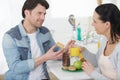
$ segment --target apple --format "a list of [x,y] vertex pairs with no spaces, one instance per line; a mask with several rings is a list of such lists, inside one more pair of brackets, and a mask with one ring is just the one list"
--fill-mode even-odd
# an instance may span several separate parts
[[81,69],[82,67],[82,63],[79,59],[77,62],[76,60],[73,64],[73,66],[77,69]]

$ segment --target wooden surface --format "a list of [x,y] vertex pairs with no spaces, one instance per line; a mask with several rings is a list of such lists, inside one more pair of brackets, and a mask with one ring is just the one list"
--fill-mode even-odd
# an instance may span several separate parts
[[[49,71],[50,80],[58,80],[56,76],[50,72]],[[0,80],[4,80],[3,77],[3,75],[0,75]]]
[[0,80],[4,80],[3,77],[3,75],[0,75]]
[[50,80],[58,80],[58,79],[53,73],[49,72]]

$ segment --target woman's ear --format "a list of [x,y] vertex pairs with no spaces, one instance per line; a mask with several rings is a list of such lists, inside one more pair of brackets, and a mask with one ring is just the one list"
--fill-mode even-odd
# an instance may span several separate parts
[[109,21],[106,21],[105,24],[107,28],[110,28],[111,25]]

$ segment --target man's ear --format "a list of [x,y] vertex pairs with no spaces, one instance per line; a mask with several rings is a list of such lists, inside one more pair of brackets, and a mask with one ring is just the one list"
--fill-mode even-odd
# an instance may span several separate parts
[[25,10],[25,12],[24,10],[25,16],[29,15],[29,10]]

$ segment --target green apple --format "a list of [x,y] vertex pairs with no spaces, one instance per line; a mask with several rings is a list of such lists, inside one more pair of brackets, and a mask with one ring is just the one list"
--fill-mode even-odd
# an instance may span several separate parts
[[81,69],[82,67],[82,63],[79,59],[77,62],[76,60],[73,64],[73,66],[77,69]]

